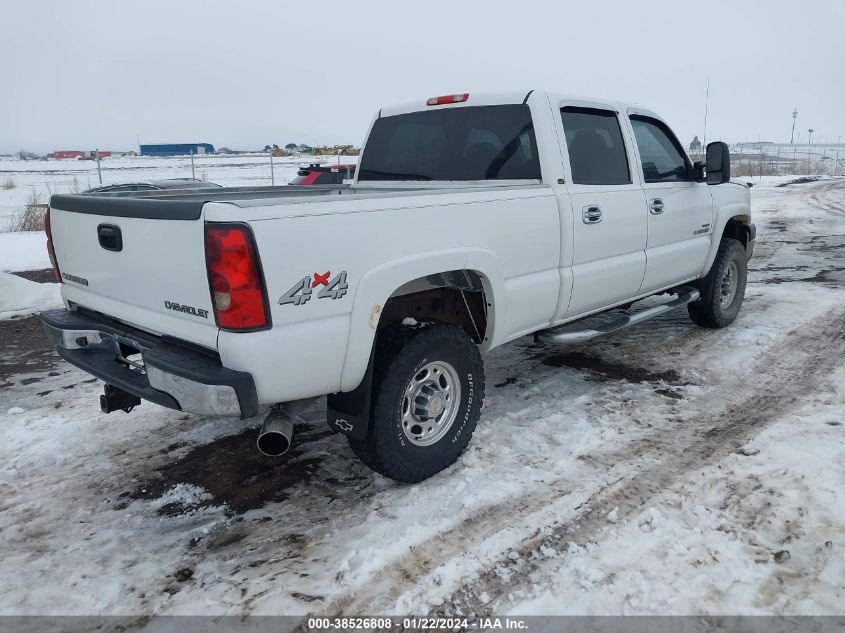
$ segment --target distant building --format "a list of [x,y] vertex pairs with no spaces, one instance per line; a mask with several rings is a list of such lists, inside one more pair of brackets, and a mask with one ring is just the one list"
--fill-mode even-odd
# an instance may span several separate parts
[[[47,159],[88,159],[92,160],[96,159],[97,150],[58,150],[47,154]],[[100,158],[110,157],[114,152],[103,150],[98,151]]]
[[200,155],[211,154],[215,152],[213,145],[206,143],[177,143],[173,144],[142,144],[139,148],[139,154],[147,156],[186,156],[192,154]]
[[690,144],[689,148],[691,153],[697,153],[701,151],[702,145],[700,139],[696,135]]
[[47,159],[77,159],[82,157],[86,153],[81,150],[58,150],[47,154]]

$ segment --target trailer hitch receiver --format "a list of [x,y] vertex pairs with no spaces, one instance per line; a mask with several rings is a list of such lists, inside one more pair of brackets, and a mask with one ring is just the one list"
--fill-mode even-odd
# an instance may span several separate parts
[[119,388],[112,385],[106,384],[104,387],[104,394],[100,396],[100,408],[103,413],[110,413],[114,411],[121,410],[128,413],[141,403],[140,398]]

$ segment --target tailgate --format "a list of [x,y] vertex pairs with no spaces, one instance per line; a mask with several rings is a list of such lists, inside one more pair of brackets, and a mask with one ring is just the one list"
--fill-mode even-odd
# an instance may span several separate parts
[[161,200],[153,198],[120,198],[54,195],[51,200],[50,219],[52,238],[62,279],[62,295],[67,301],[89,308],[146,331],[190,341],[216,350],[218,331],[213,314],[205,262],[204,227],[201,200]]

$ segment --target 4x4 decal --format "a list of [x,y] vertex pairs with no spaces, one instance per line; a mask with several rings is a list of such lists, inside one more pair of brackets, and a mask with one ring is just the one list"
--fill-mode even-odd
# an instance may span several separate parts
[[313,289],[319,286],[323,286],[317,296],[318,299],[329,298],[335,300],[340,299],[347,293],[348,287],[346,280],[347,272],[343,271],[330,280],[331,270],[324,273],[314,273],[313,280],[311,276],[304,277],[285,293],[281,296],[278,302],[281,305],[291,304],[298,306],[305,304],[310,300]]

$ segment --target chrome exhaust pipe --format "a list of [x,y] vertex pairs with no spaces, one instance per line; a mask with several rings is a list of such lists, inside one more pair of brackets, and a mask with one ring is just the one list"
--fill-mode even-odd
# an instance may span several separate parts
[[303,410],[315,400],[314,398],[286,403],[273,407],[267,415],[259,431],[257,442],[257,449],[266,456],[277,457],[286,453],[291,446],[293,433],[294,421]]
[[257,443],[258,451],[267,456],[281,456],[289,450],[293,432],[293,418],[287,412],[280,408],[274,408],[266,418],[259,432]]

